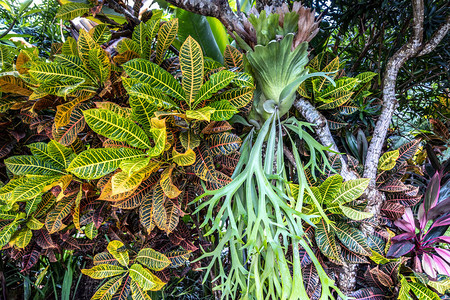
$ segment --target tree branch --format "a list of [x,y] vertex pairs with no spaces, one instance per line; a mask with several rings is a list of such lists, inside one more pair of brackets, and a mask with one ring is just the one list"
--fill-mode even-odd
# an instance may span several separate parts
[[437,46],[447,34],[450,29],[450,15],[448,15],[446,19],[446,22],[442,24],[440,28],[435,32],[428,42],[424,45],[422,49],[417,56],[422,56],[428,54],[436,48]]
[[119,13],[124,15],[133,25],[136,25],[140,23],[140,20],[136,17],[134,16],[132,12],[129,11],[114,0],[109,0],[106,2],[110,8]]
[[[326,119],[310,102],[303,98],[299,98],[294,101],[294,106],[308,122],[316,125],[314,129],[322,145],[327,146],[332,145],[330,149],[336,152],[340,152],[333,138],[331,133]],[[353,173],[348,170],[347,164],[341,155],[337,154],[341,162],[342,166],[341,173],[342,177],[346,180],[357,178]],[[335,154],[331,152],[327,152],[327,154],[329,157]]]
[[413,0],[413,35],[408,42],[397,51],[388,61],[384,75],[383,88],[383,105],[381,115],[378,120],[368,149],[365,166],[364,177],[371,179],[371,188],[375,187],[375,180],[378,163],[392,116],[398,105],[395,90],[397,77],[399,70],[406,61],[417,54],[422,44],[423,30],[424,9],[423,0]]

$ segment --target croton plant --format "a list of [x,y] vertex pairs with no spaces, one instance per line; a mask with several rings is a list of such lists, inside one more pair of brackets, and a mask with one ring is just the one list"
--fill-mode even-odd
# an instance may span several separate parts
[[[198,235],[191,231],[189,223],[201,221],[190,217],[188,204],[206,188],[211,191],[227,184],[238,160],[241,141],[227,121],[240,110],[247,110],[254,90],[252,76],[243,72],[242,53],[229,45],[224,53],[225,65],[204,57],[200,46],[191,36],[185,40],[178,51],[171,46],[177,35],[178,25],[177,19],[161,23],[161,13],[155,13],[150,20],[137,26],[131,39],[122,39],[117,47],[118,54],[113,56],[101,46],[111,38],[110,30],[104,25],[98,25],[88,32],[81,30],[78,41],[68,38],[53,55],[50,62],[39,57],[36,49],[23,50],[11,66],[10,85],[1,88],[11,95],[11,103],[20,99],[23,107],[37,108],[44,99],[58,103],[53,126],[45,130],[52,141],[28,144],[29,155],[9,156],[4,162],[11,178],[0,190],[0,245],[17,257],[23,257],[23,271],[32,268],[41,254],[51,257],[62,249],[94,253],[94,266],[82,272],[95,279],[110,278],[95,294],[92,299],[103,299],[117,293],[122,298],[131,293],[133,298],[146,299],[148,291],[161,289],[177,269],[186,267],[186,263],[199,248]],[[113,241],[105,245],[104,234],[113,235]],[[14,84],[20,85],[22,89],[14,88]],[[199,264],[190,264],[195,269]]]

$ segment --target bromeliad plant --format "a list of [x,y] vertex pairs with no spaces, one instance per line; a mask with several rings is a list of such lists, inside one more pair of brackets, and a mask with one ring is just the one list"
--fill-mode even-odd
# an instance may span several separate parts
[[[130,293],[133,299],[151,299],[147,291],[157,291],[164,287],[165,283],[150,271],[161,271],[167,268],[175,268],[183,265],[188,261],[189,253],[174,251],[170,252],[165,255],[150,248],[142,248],[136,255],[134,251],[117,240],[112,240],[107,247],[107,252],[101,252],[94,256],[93,262],[94,266],[89,269],[82,269],[82,273],[94,279],[101,279],[110,278],[102,285],[98,289],[91,299],[111,299],[118,296],[121,299],[126,299]],[[131,253],[132,259],[129,258]]]

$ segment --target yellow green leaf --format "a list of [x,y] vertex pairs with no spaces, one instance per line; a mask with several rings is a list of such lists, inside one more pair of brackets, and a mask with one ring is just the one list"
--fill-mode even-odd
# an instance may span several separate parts
[[156,271],[160,271],[164,269],[169,266],[171,262],[165,255],[150,248],[145,248],[141,250],[140,250],[136,258],[137,261],[152,270]]
[[83,274],[88,276],[94,279],[102,279],[114,276],[120,275],[126,272],[126,271],[122,266],[118,266],[107,264],[100,264],[94,266],[90,269],[82,269],[81,271]]
[[177,34],[178,30],[178,19],[175,18],[165,23],[160,27],[156,47],[156,56],[155,60],[156,64],[160,65],[164,58],[166,52],[174,40]]
[[108,251],[122,266],[127,267],[129,263],[129,257],[128,252],[126,248],[122,242],[118,240],[114,240],[108,243],[107,249]]
[[186,95],[186,101],[190,108],[194,101],[196,96],[200,89],[203,83],[204,69],[203,54],[200,46],[190,35],[185,41],[181,47],[179,56],[180,66],[182,73],[182,86],[184,91]]
[[397,150],[386,152],[380,157],[378,165],[378,169],[381,170],[386,171],[390,170],[395,167],[396,162],[399,157],[399,151],[397,148]]
[[172,158],[175,163],[180,166],[189,166],[193,164],[194,164],[196,158],[195,153],[191,148],[187,149],[185,153],[180,153],[175,150],[175,148],[173,148],[172,151]]
[[164,193],[168,198],[173,199],[177,197],[181,194],[181,191],[173,184],[172,179],[172,172],[174,168],[174,165],[171,165],[171,166],[167,168],[162,172],[161,177],[160,184],[162,189]]
[[129,270],[131,279],[136,282],[144,291],[151,290],[155,285],[151,279],[152,279],[153,275],[149,270],[143,267],[139,264],[136,263],[131,266]]

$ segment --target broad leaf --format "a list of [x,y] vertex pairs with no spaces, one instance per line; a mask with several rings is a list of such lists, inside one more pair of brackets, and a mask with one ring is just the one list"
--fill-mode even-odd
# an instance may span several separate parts
[[229,85],[232,80],[236,75],[235,73],[227,70],[223,70],[219,72],[214,74],[213,74],[207,82],[202,85],[198,93],[195,98],[195,100],[191,107],[195,108],[199,104],[206,100],[210,99],[214,93],[215,93]]
[[187,263],[191,254],[191,251],[172,251],[168,253],[166,253],[166,257],[170,260],[171,264],[168,266],[171,268],[175,268],[183,266]]
[[156,284],[150,279],[154,276],[150,271],[143,267],[139,264],[136,263],[131,266],[129,270],[130,274],[130,277],[145,291],[150,290],[155,287]]
[[88,276],[94,279],[102,279],[114,276],[120,275],[126,272],[127,271],[123,268],[124,267],[107,264],[101,264],[93,266],[91,269],[82,269],[81,271],[83,274]]
[[63,20],[69,21],[82,16],[90,11],[91,5],[82,3],[73,2],[69,2],[59,7],[55,18],[59,18]]
[[366,242],[366,238],[367,239],[361,231],[346,224],[341,222],[342,223],[337,223],[334,227],[335,232],[337,237],[346,248],[354,253],[367,256],[371,256],[371,252]]
[[151,147],[148,137],[142,129],[130,120],[122,117],[111,111],[103,109],[91,109],[84,112],[85,119],[88,125],[96,132],[112,140],[126,142],[131,146],[143,149],[147,149]]
[[209,145],[209,149],[212,155],[229,155],[239,150],[242,142],[240,138],[236,135],[232,133],[226,132],[222,132],[224,133],[214,134],[210,135],[207,140]]
[[136,258],[137,261],[152,270],[156,271],[160,271],[164,269],[170,265],[172,261],[168,259],[165,255],[154,250],[150,248],[145,248],[141,250],[140,250]]
[[203,55],[202,51],[199,44],[191,37],[188,37],[185,41],[181,47],[179,57],[182,74],[182,86],[186,96],[186,101],[190,108],[194,107],[195,100],[198,93],[203,83],[204,70]]
[[395,167],[396,162],[399,157],[399,150],[393,150],[395,151],[390,151],[385,153],[380,157],[378,165],[378,169],[381,170],[386,171],[390,170]]
[[180,85],[172,75],[157,65],[143,59],[134,59],[122,65],[128,76],[132,78],[136,79],[143,83],[146,83],[170,96],[174,97],[180,100],[185,100],[185,94],[183,90]]
[[211,120],[216,121],[222,121],[231,119],[235,113],[236,114],[238,112],[234,106],[227,100],[221,100],[219,101],[213,102],[209,104],[209,107],[215,109],[211,116]]
[[172,177],[172,172],[175,166],[173,165],[164,170],[161,175],[161,177],[160,184],[163,191],[166,196],[171,199],[177,198],[181,193],[181,191],[173,184]]
[[126,248],[122,242],[117,240],[114,240],[108,243],[107,249],[108,251],[122,266],[127,267],[129,263],[129,257],[128,252]]
[[339,205],[339,207],[342,211],[345,216],[353,220],[358,221],[369,218],[373,216],[373,213],[369,212],[365,212],[354,209],[343,205]]
[[145,154],[138,150],[126,148],[107,148],[103,149],[90,149],[83,152],[72,161],[67,170],[76,176],[83,179],[97,179],[112,172],[117,169],[122,161],[138,158],[144,158]]
[[160,65],[164,58],[166,52],[174,40],[178,31],[178,19],[175,18],[165,23],[160,27],[156,47],[156,56],[155,60],[156,64]]
[[336,261],[340,262],[340,248],[336,241],[335,236],[335,232],[333,228],[328,226],[323,219],[316,225],[315,235],[315,239],[318,246],[322,253],[328,257]]
[[121,285],[122,283],[123,277],[118,276],[110,279],[100,287],[92,297],[91,300],[111,300],[113,296]]

